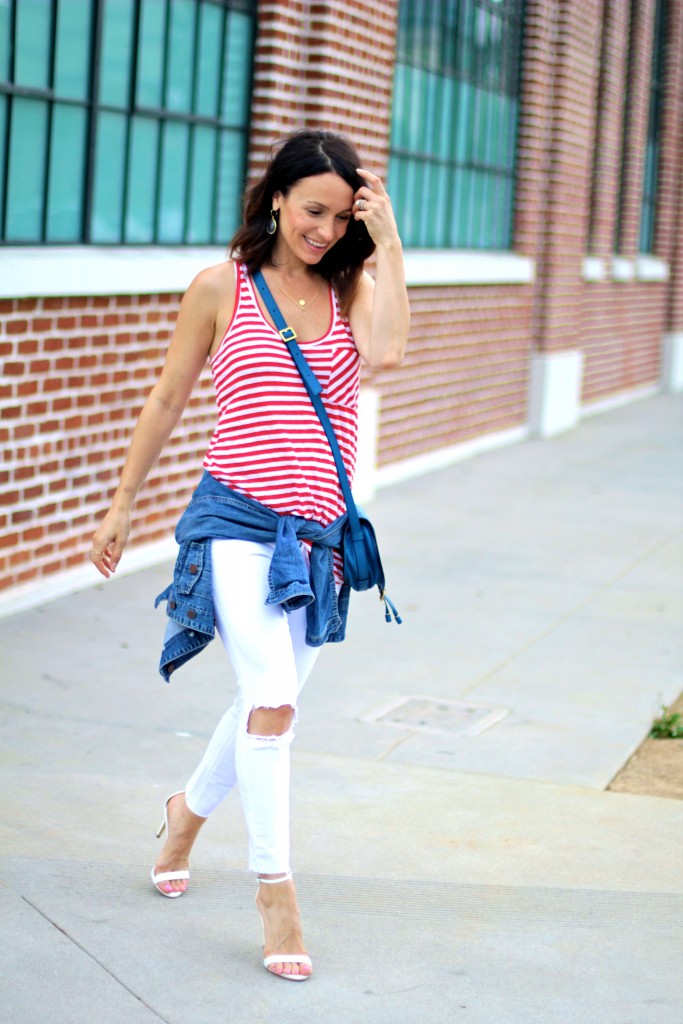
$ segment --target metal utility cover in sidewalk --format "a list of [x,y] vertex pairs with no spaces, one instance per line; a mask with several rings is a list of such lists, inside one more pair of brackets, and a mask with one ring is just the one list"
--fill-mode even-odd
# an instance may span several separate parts
[[362,721],[377,724],[382,724],[413,731],[450,736],[456,735],[465,736],[476,735],[498,722],[509,713],[509,709],[467,702],[451,701],[432,697],[416,696],[400,697],[377,710],[361,717]]

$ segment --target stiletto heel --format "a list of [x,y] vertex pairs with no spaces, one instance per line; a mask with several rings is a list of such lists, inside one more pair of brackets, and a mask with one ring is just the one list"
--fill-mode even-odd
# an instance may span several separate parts
[[[306,981],[312,974],[286,973],[270,971],[270,965],[274,964],[297,963],[306,965],[312,969],[312,962],[309,956],[304,953],[298,954],[276,954],[265,957],[262,964],[271,975],[293,981]],[[273,878],[258,878],[259,883],[268,885],[275,884],[292,880],[292,873],[290,869],[284,876]],[[265,923],[259,909],[259,915],[261,919],[265,946]]]
[[[159,884],[166,881],[185,880],[189,881],[190,875],[189,870],[172,871],[155,873],[154,865],[151,870],[151,878],[154,885],[158,892],[163,896],[169,898],[177,898],[183,895],[186,890],[174,890],[167,892],[159,888]],[[169,835],[168,810],[169,803],[176,795],[184,794],[184,790],[173,792],[167,799],[164,804],[164,814],[163,819],[155,834],[157,838],[161,838],[165,834]]]

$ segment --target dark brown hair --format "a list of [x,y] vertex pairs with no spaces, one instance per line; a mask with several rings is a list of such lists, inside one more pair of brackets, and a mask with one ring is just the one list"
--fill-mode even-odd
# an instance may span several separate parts
[[[272,262],[272,252],[277,235],[268,235],[266,228],[270,220],[272,199],[275,193],[280,192],[285,196],[296,183],[305,178],[331,172],[337,174],[350,185],[354,193],[365,182],[356,172],[360,162],[357,151],[348,138],[333,131],[304,129],[289,134],[274,144],[264,175],[245,195],[243,223],[231,240],[229,251],[243,260],[250,274]],[[364,261],[374,252],[375,246],[363,222],[351,217],[345,233],[317,264],[315,270],[334,287],[342,309],[347,313],[362,273]]]

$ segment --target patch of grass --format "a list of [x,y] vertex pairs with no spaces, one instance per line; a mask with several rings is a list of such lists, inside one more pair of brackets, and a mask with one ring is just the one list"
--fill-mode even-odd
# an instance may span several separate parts
[[668,712],[666,708],[662,705],[662,714],[654,720],[649,735],[654,738],[667,738],[674,739],[683,738],[683,714],[676,712],[672,713]]

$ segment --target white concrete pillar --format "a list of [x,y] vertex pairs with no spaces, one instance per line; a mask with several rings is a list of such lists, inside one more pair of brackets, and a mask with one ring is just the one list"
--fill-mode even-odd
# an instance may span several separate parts
[[556,352],[539,352],[532,355],[529,403],[529,425],[532,434],[538,437],[547,438],[574,427],[580,419],[583,354],[577,350]]
[[683,332],[666,333],[663,338],[661,382],[663,390],[669,392],[676,392],[683,391]]

